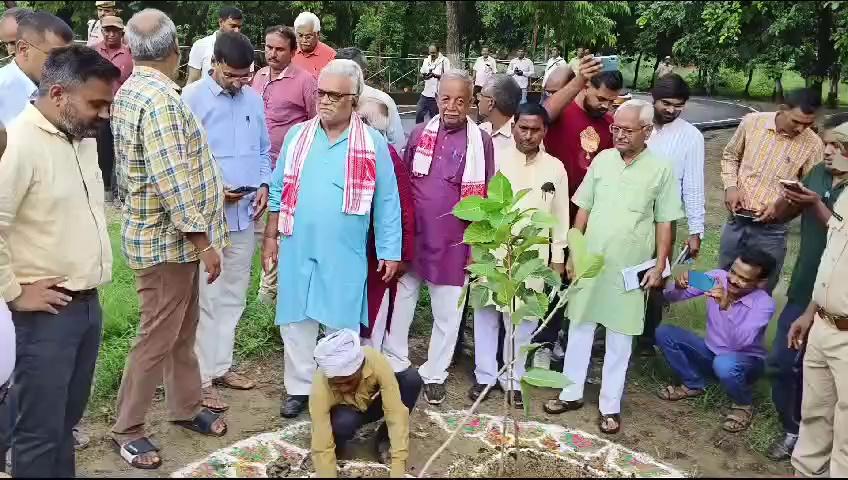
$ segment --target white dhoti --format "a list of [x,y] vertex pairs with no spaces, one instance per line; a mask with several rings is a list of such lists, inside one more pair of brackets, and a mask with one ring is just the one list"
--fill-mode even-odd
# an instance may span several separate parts
[[251,278],[251,269],[255,247],[255,239],[253,229],[229,233],[231,245],[221,251],[221,273],[214,283],[208,285],[206,271],[201,263],[199,295],[200,315],[195,346],[195,351],[198,358],[203,388],[210,386],[213,379],[220,377],[227,373],[232,366],[234,343],[237,325],[244,311]]
[[[621,410],[621,401],[625,386],[627,370],[632,349],[633,337],[615,332],[608,328],[606,330],[605,353],[602,372],[602,382],[599,401],[600,412],[605,415],[612,414],[619,414]],[[559,398],[563,401],[573,401],[582,400],[588,369],[590,363],[596,323],[586,322],[577,324],[572,323],[568,336],[568,340],[564,360],[563,373],[573,384],[562,390]]]
[[387,288],[381,300],[381,303],[374,321],[374,325],[372,329],[370,338],[362,340],[362,345],[371,347],[378,351],[383,352],[383,346],[385,338],[387,335],[387,326],[390,297],[390,289]]
[[[431,301],[432,314],[434,321],[429,345],[427,361],[418,369],[425,384],[443,384],[448,376],[447,370],[450,365],[458,336],[462,313],[462,306],[458,304],[464,287],[447,285],[437,285],[426,282]],[[409,272],[399,279],[395,301],[391,328],[383,343],[383,352],[396,372],[400,372],[411,366],[408,356],[408,346],[409,330],[413,320],[421,286],[425,281],[414,272]]]
[[[306,396],[310,395],[312,382],[317,366],[314,357],[314,353],[321,327],[320,323],[310,318],[303,321],[281,325],[280,330],[284,348],[284,385],[287,395],[293,395]],[[324,331],[332,334],[336,329],[324,326]]]
[[[492,306],[474,310],[474,316],[475,371],[476,383],[490,386],[498,380],[502,388],[507,392],[510,388],[506,372],[498,378],[497,352],[499,332],[501,322],[508,328],[510,321],[509,317]],[[521,353],[521,348],[531,343],[533,333],[538,325],[538,321],[524,321],[513,327],[513,346],[518,358],[513,366],[512,385],[511,390],[520,390],[520,380],[525,372],[526,352]],[[513,350],[505,345],[503,351],[503,360],[505,364],[512,361]]]

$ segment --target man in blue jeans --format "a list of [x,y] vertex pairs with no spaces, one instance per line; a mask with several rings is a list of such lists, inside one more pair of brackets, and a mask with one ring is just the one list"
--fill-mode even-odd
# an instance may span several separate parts
[[707,377],[717,378],[721,387],[732,400],[732,406],[722,425],[723,429],[734,434],[747,429],[753,416],[752,393],[751,385],[764,373],[766,351],[763,342],[767,326],[775,310],[775,302],[765,289],[770,274],[776,267],[776,259],[761,250],[751,249],[737,257],[728,271],[714,270],[706,273],[712,286],[707,292],[702,281],[690,286],[690,272],[685,272],[676,279],[675,284],[664,291],[667,300],[673,303],[706,295],[707,320],[705,338],[677,326],[663,325],[656,332],[656,343],[671,368],[683,382],[677,386],[669,385],[658,394],[663,399],[673,401],[700,396],[704,393]]

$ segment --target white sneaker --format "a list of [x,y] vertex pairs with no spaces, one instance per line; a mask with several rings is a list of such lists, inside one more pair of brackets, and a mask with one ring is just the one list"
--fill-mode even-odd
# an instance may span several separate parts
[[535,353],[532,364],[534,368],[546,369],[549,370],[551,363],[551,350],[547,348],[538,348]]

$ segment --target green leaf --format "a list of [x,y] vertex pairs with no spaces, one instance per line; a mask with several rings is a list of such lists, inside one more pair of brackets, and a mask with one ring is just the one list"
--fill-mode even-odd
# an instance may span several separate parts
[[479,222],[474,222],[466,228],[463,239],[464,243],[471,245],[492,242],[495,240],[495,230],[486,222],[481,221]]
[[522,264],[537,258],[539,258],[539,253],[537,250],[529,249],[520,254],[517,259],[517,263]]
[[511,185],[508,179],[499,171],[491,180],[488,185],[487,194],[489,199],[499,203],[504,206],[509,205],[513,199],[513,194]]
[[550,307],[550,301],[548,295],[540,292],[536,292],[536,298],[539,305],[540,310],[542,313],[541,318],[548,314],[548,311]]
[[490,299],[490,293],[489,289],[480,285],[476,285],[472,287],[469,296],[469,300],[472,307],[476,309],[482,308],[488,304]]
[[459,219],[471,222],[475,222],[483,220],[486,218],[486,212],[482,206],[486,201],[483,197],[477,196],[471,196],[463,199],[453,208],[453,215]]
[[544,228],[553,228],[559,223],[557,219],[552,215],[546,212],[541,211],[537,211],[532,214],[531,219],[534,226]]
[[543,229],[535,226],[531,224],[524,227],[520,231],[518,236],[522,238],[530,238],[539,236],[542,232]]
[[519,355],[530,355],[540,348],[546,345],[545,343],[532,343],[529,345],[522,346],[519,350]]
[[524,263],[521,263],[514,275],[514,280],[517,282],[523,282],[534,273],[542,269],[547,268],[542,259],[537,257],[530,260]]
[[529,188],[527,189],[523,189],[515,193],[514,197],[511,203],[511,206],[514,207],[519,203],[522,198],[532,191],[533,190]]
[[485,278],[497,276],[500,272],[498,272],[496,264],[492,263],[473,263],[466,268],[472,275],[477,277],[481,277]]
[[500,229],[508,225],[510,226],[510,232],[512,228],[512,225],[517,219],[519,215],[519,211],[514,211],[503,214],[505,213],[499,212],[491,213],[487,214],[486,220],[496,229]]
[[496,259],[492,253],[490,253],[490,249],[486,248],[483,244],[472,245],[472,258],[474,262],[479,263],[495,263]]
[[567,234],[567,238],[571,259],[574,266],[575,282],[582,278],[592,278],[598,275],[603,268],[604,264],[604,259],[601,255],[593,254],[589,252],[585,236],[577,228],[571,228]]
[[521,379],[522,383],[526,383],[533,386],[543,388],[547,388],[562,389],[567,387],[573,383],[563,374],[559,372],[540,368],[530,368]]
[[501,306],[507,307],[511,307],[517,288],[516,283],[508,278],[504,278],[499,280],[496,287],[495,301]]
[[594,278],[600,273],[604,266],[604,257],[600,255],[595,255],[591,255],[587,265],[585,266],[585,270],[576,275],[576,279],[585,278]]
[[517,326],[526,320],[531,320],[537,318],[539,318],[536,311],[538,309],[529,304],[525,303],[516,310],[511,317],[512,324]]
[[520,382],[520,386],[522,394],[523,403],[524,407],[523,408],[525,416],[529,416],[530,412],[530,405],[532,400],[530,393],[531,389],[531,385],[526,382],[522,378]]
[[547,269],[547,271],[539,273],[538,277],[544,280],[545,284],[553,288],[557,289],[561,286],[562,282],[560,276],[550,269]]
[[458,309],[464,309],[465,304],[468,294],[469,289],[469,285],[467,284],[462,287],[461,295],[458,301],[457,306]]

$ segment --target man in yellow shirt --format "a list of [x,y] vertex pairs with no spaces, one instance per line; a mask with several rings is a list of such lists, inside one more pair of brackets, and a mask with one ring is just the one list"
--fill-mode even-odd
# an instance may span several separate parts
[[337,477],[336,452],[348,442],[363,425],[385,418],[385,423],[376,431],[378,457],[385,463],[390,459],[392,478],[405,476],[408,453],[409,427],[409,416],[419,396],[423,382],[417,370],[412,367],[395,374],[388,361],[377,351],[369,347],[361,347],[358,333],[348,329],[341,329],[322,339],[315,348],[314,355],[318,368],[312,384],[312,389],[309,399],[309,408],[312,421],[312,457],[318,478],[333,478]]

